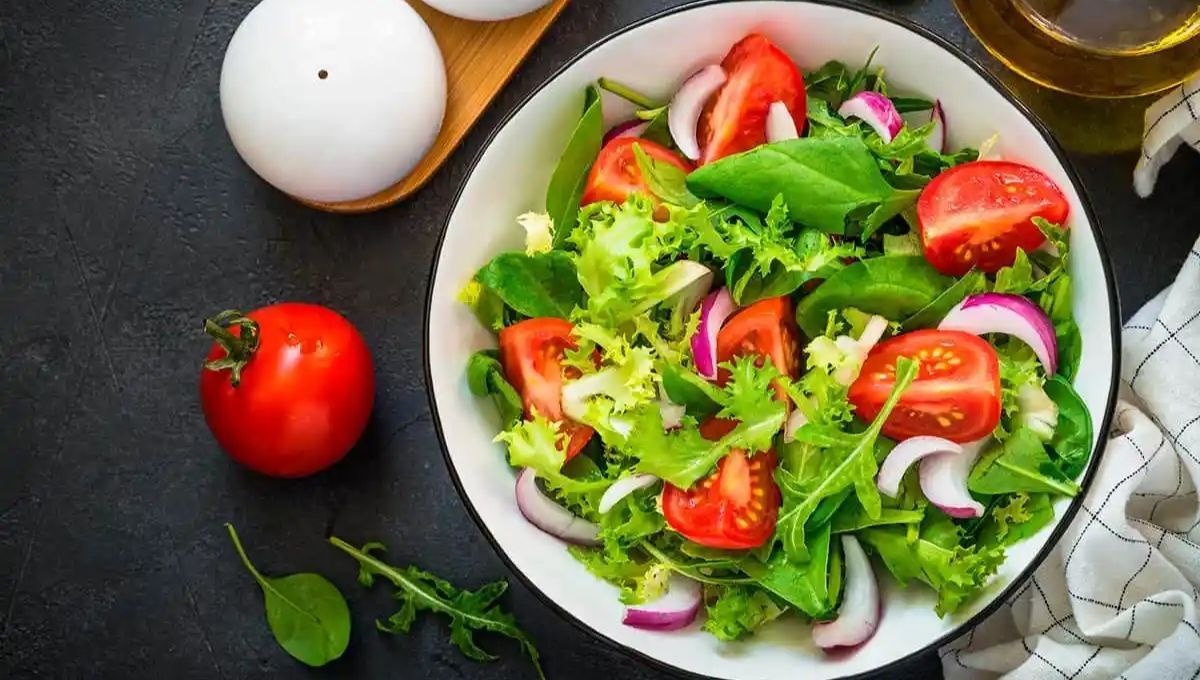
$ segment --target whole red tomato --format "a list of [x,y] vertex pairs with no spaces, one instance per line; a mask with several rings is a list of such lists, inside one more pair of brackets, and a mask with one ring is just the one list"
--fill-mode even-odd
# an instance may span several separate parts
[[201,402],[206,421],[221,447],[235,460],[263,474],[280,477],[303,477],[324,469],[341,459],[361,436],[370,414],[374,397],[373,366],[367,346],[358,331],[341,315],[319,305],[281,302],[244,314],[230,310],[206,321],[206,330],[216,341],[208,355],[200,380]]

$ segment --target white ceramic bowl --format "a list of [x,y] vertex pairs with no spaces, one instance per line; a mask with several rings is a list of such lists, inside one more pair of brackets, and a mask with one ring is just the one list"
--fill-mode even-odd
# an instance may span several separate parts
[[[746,643],[722,644],[695,625],[677,632],[648,632],[622,625],[617,590],[591,576],[569,556],[563,544],[524,521],[513,499],[514,476],[499,445],[491,443],[499,422],[490,403],[470,395],[463,373],[471,352],[494,345],[495,340],[455,297],[478,268],[502,250],[521,248],[523,234],[513,217],[528,210],[541,210],[550,173],[577,120],[586,84],[607,75],[665,101],[688,74],[720,59],[734,42],[753,30],[767,34],[808,71],[832,58],[859,65],[877,44],[876,64],[884,66],[893,90],[939,98],[946,110],[951,146],[978,145],[998,131],[1001,155],[1040,168],[1060,184],[1071,203],[1070,227],[1076,315],[1085,342],[1077,388],[1093,414],[1097,438],[1108,431],[1117,378],[1118,311],[1112,277],[1090,210],[1064,157],[1040,124],[980,67],[944,41],[913,25],[851,8],[804,2],[703,2],[663,13],[623,30],[586,50],[529,97],[500,127],[477,160],[452,210],[436,260],[427,311],[427,377],[436,421],[452,476],[481,527],[518,576],[568,617],[630,653],[702,677],[749,679],[790,677],[829,678],[874,671],[954,638],[1002,601],[1040,562],[1073,516],[1084,494],[1056,505],[1057,522],[1012,549],[990,588],[956,615],[942,619],[935,616],[933,591],[919,584],[900,590],[884,575],[885,612],[876,636],[853,655],[828,658],[814,647],[806,624],[793,620],[777,622]],[[630,109],[613,98],[605,98],[607,123],[628,117]],[[1101,452],[1097,448],[1082,483],[1086,491]]]

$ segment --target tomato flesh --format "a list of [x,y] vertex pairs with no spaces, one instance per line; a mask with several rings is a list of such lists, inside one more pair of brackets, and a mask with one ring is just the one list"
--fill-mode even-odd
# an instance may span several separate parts
[[897,440],[924,435],[936,436],[960,443],[972,442],[991,434],[999,423],[1001,412],[999,362],[995,349],[980,337],[960,331],[922,330],[900,335],[876,345],[868,355],[859,376],[849,389],[849,399],[859,417],[867,421],[873,420],[879,413],[895,382],[896,361],[900,356],[920,360],[919,376],[903,394],[882,429],[884,435]]
[[499,334],[501,362],[508,380],[521,395],[526,418],[533,418],[535,412],[551,421],[560,423],[560,430],[569,436],[565,460],[569,460],[581,451],[591,438],[594,430],[565,417],[561,404],[562,374],[561,361],[565,350],[576,346],[571,336],[573,325],[566,320],[554,318],[536,318],[522,321],[502,329]]
[[1017,249],[1032,251],[1045,241],[1044,235],[1031,220],[1038,216],[1052,223],[1064,224],[1069,212],[1069,204],[1059,187],[1042,172],[1021,164],[1007,161],[977,161],[957,166],[938,175],[922,191],[917,206],[920,236],[926,259],[942,273],[961,276],[974,267],[991,274],[1014,262]]
[[622,203],[632,194],[639,193],[655,198],[643,177],[634,152],[634,145],[638,146],[651,158],[674,166],[686,173],[692,169],[691,164],[664,146],[648,140],[635,137],[623,137],[610,140],[601,150],[588,175],[582,200],[583,205],[604,201]]
[[[782,496],[772,477],[778,461],[773,451],[761,452],[749,458],[744,451],[734,449],[721,460],[716,471],[689,489],[681,489],[668,483],[664,485],[662,503],[664,515],[669,526],[691,541],[709,547],[727,549],[749,549],[762,545],[773,536]],[[735,427],[737,422],[713,418],[701,425],[701,433],[709,440],[718,440]]]
[[778,101],[784,104],[794,120],[797,130],[803,130],[806,122],[806,94],[802,75],[789,56],[761,34],[750,34],[734,45],[721,64],[727,76],[726,84],[707,103],[701,115],[698,134],[702,151],[700,165],[710,163],[726,156],[745,151],[766,143],[766,119],[771,104]]
[[[767,357],[784,376],[795,377],[799,352],[799,332],[794,321],[794,310],[790,298],[783,296],[759,301],[740,311],[728,320],[718,333],[717,344],[718,363],[723,364],[739,356]],[[723,385],[729,380],[729,372],[724,369],[718,369],[718,383]],[[777,392],[784,401],[789,401],[781,387],[777,385]],[[761,367],[763,358],[756,363]]]

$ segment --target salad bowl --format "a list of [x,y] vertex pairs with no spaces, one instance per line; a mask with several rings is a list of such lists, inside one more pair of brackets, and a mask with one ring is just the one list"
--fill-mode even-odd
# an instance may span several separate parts
[[[449,471],[470,513],[515,574],[568,620],[625,651],[654,664],[697,677],[738,679],[786,677],[833,678],[875,672],[948,642],[982,620],[1017,589],[1055,545],[1082,502],[1100,457],[1115,403],[1119,353],[1119,309],[1107,255],[1089,203],[1063,152],[1033,115],[980,66],[950,44],[916,25],[873,11],[844,4],[748,0],[737,2],[698,2],[655,15],[623,29],[586,49],[539,87],[500,124],[476,160],[453,205],[434,262],[426,313],[426,370],[432,410]],[[950,147],[979,146],[993,138],[999,155],[1040,169],[1060,187],[1070,207],[1069,230],[1074,313],[1084,345],[1074,386],[1093,418],[1092,456],[1079,479],[1079,494],[1053,502],[1054,519],[1025,541],[1015,544],[984,591],[948,617],[937,616],[933,591],[882,580],[883,615],[872,639],[852,652],[827,656],[815,646],[804,622],[776,621],[748,640],[722,643],[695,625],[668,633],[625,626],[615,588],[595,578],[565,550],[563,542],[528,523],[514,501],[514,472],[505,460],[504,446],[493,442],[500,419],[469,391],[463,370],[473,352],[495,346],[495,338],[459,300],[460,291],[480,267],[501,251],[522,249],[524,235],[514,216],[545,210],[545,187],[579,119],[581,92],[600,77],[613,78],[665,102],[690,73],[720,60],[730,46],[751,32],[765,34],[807,72],[831,60],[860,65],[875,48],[874,65],[884,67],[892,92],[938,99],[943,110]],[[609,127],[631,117],[634,106],[604,95],[604,123]]]

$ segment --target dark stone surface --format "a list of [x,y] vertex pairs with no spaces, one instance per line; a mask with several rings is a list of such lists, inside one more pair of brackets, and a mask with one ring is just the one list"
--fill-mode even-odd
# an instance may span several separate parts
[[[584,46],[639,17],[678,3],[667,0],[575,0],[437,178],[409,202],[373,216],[337,217],[306,210],[261,182],[238,159],[223,130],[216,95],[223,46],[253,3],[242,0],[121,1],[3,0],[0,7],[0,434],[0,677],[409,677],[530,678],[533,673],[511,643],[486,641],[503,658],[491,666],[468,663],[449,645],[443,621],[423,618],[409,637],[379,636],[370,621],[391,611],[384,587],[367,593],[354,583],[354,566],[322,540],[328,529],[354,542],[385,539],[396,562],[417,562],[462,585],[510,576],[470,519],[450,484],[429,418],[421,362],[422,309],[430,258],[455,191],[488,133],[515,103]],[[378,369],[378,403],[366,437],[342,465],[308,480],[285,482],[262,478],[233,465],[217,450],[199,414],[195,384],[207,342],[199,330],[202,316],[230,305],[252,308],[281,299],[327,304],[353,319],[372,348]],[[1195,197],[1200,158],[1188,152],[1166,169],[1156,198],[1142,203],[1128,185],[1135,156],[1074,157],[1111,247],[1127,315],[1169,281],[1196,236],[1200,213]],[[266,572],[316,571],[328,575],[349,597],[356,627],[345,658],[318,672],[303,668],[277,648],[263,620],[260,594],[239,563],[221,527],[226,520],[237,524],[251,555]],[[550,677],[665,678],[567,624],[515,581],[507,602],[539,643]],[[873,2],[909,16],[983,56],[946,1]],[[907,669],[909,677],[926,677],[937,668],[932,655]]]

